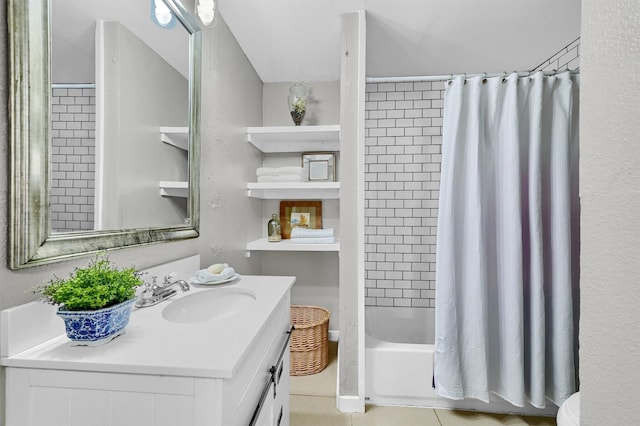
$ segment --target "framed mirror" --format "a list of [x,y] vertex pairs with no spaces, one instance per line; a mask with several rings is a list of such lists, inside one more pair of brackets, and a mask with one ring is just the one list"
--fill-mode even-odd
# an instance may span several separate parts
[[12,269],[24,268],[108,250],[197,237],[199,228],[199,121],[201,62],[201,28],[195,19],[178,0],[95,0],[87,3],[74,0],[10,0],[8,10],[10,57],[10,190],[8,266]]

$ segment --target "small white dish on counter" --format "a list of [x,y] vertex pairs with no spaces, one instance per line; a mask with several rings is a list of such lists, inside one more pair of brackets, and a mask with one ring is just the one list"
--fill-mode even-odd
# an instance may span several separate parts
[[205,282],[201,282],[194,279],[196,277],[190,278],[192,279],[188,282],[191,284],[210,285],[218,285],[228,283],[240,278],[240,274],[237,273],[232,276],[228,278],[221,280]]

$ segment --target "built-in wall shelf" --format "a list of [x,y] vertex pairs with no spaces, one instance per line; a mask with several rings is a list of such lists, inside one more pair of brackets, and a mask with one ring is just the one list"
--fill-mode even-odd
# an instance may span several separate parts
[[160,127],[160,138],[162,142],[172,145],[183,150],[188,151],[189,145],[189,131],[188,127]]
[[252,251],[284,251],[307,252],[339,252],[340,248],[340,243],[338,242],[327,244],[295,244],[291,239],[283,240],[279,242],[268,242],[266,237],[247,243],[246,249],[247,251],[246,256],[249,257]]
[[319,126],[288,126],[266,127],[247,127],[247,134],[248,141],[261,151],[265,153],[292,152],[333,151],[340,151],[340,125],[321,125]]
[[249,197],[264,199],[294,199],[298,200],[313,199],[339,199],[340,182],[276,182],[272,183],[247,183],[247,192]]
[[189,186],[187,181],[159,181],[160,194],[161,196],[172,197],[177,197],[188,198]]

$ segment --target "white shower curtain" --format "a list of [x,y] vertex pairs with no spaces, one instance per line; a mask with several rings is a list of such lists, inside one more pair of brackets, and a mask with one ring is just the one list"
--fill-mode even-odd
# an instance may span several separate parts
[[519,77],[515,73],[503,78],[455,78],[447,83],[445,92],[441,181],[437,237],[436,276],[436,344],[434,379],[437,394],[452,399],[473,398],[488,402],[492,393],[520,407],[528,403],[543,408],[547,399],[558,405],[577,390],[577,342],[579,303],[578,77],[565,72],[551,76],[537,73],[529,77]]

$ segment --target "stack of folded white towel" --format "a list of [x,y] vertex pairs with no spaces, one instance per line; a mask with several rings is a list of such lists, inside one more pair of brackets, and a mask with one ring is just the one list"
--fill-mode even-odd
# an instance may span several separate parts
[[285,167],[261,167],[256,170],[257,178],[257,182],[298,182],[302,181],[303,168],[298,166],[287,166]]
[[302,244],[330,244],[335,242],[335,240],[333,228],[323,229],[312,229],[296,227],[291,230],[291,243]]
[[192,279],[192,282],[197,283],[213,283],[219,281],[227,280],[231,278],[236,274],[235,270],[226,263],[218,263],[210,266],[208,268],[197,271]]

